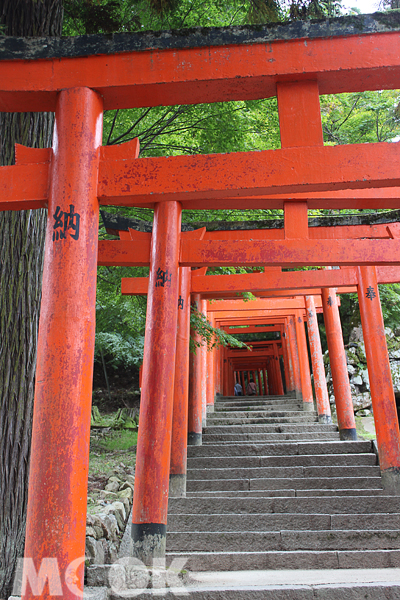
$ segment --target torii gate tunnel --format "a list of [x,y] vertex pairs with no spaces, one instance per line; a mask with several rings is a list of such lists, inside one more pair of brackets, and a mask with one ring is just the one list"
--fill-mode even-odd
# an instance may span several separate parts
[[[175,35],[170,33],[63,39],[0,39],[0,111],[56,111],[53,150],[17,149],[15,166],[0,168],[0,210],[48,208],[48,217],[39,336],[25,556],[33,558],[37,570],[44,557],[56,557],[63,577],[63,598],[72,598],[82,589],[93,354],[99,204],[154,207],[154,226],[150,246],[144,249],[150,259],[148,310],[132,527],[134,554],[146,562],[164,556],[165,550],[174,379],[179,267],[218,265],[355,265],[364,285],[370,286],[373,279],[363,270],[369,265],[400,264],[400,239],[313,239],[308,235],[307,208],[399,208],[400,155],[397,143],[323,147],[319,94],[398,88],[400,79],[400,45],[398,17],[374,15],[273,27],[210,29]],[[259,99],[277,95],[282,149],[271,151],[162,158],[138,158],[137,142],[114,147],[101,147],[103,110],[122,108]],[[285,210],[285,238],[272,240],[203,240],[180,235],[181,209],[227,209],[279,208]],[[398,477],[400,462],[397,427],[388,442],[394,449],[384,471]],[[373,335],[374,304],[371,300],[365,309]],[[114,251],[120,256],[126,251],[121,246]],[[75,580],[70,565],[78,566]],[[34,597],[29,588],[24,597]],[[47,587],[41,597],[49,597]]]

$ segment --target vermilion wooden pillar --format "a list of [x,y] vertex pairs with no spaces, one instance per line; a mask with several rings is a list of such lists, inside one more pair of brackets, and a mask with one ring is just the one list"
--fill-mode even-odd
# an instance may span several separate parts
[[288,351],[287,344],[287,340],[286,327],[284,326],[281,334],[283,355],[284,361],[285,372],[286,378],[285,376],[286,391],[291,393],[294,389],[294,386],[292,369],[290,357]]
[[[207,352],[207,399],[206,410],[210,413],[214,412],[215,381],[215,347]],[[212,326],[215,327],[215,320],[211,312],[209,316],[209,320]]]
[[[207,405],[207,378],[208,380],[207,357],[208,352],[207,349],[207,344],[203,342],[201,346],[198,351],[200,352],[201,368],[201,385],[202,407],[202,415],[203,427],[207,426],[206,425]],[[201,299],[200,304],[200,310],[204,318],[207,319],[207,300]]]
[[260,369],[257,370],[258,383],[259,391],[259,395],[263,395],[263,388],[262,384],[261,373]]
[[178,293],[178,263],[181,222],[181,204],[174,201],[155,204],[150,261],[150,273],[148,291],[142,390],[140,410],[132,521],[133,554],[145,564],[151,565],[154,559],[162,559],[165,555],[166,530],[167,518],[174,388]]
[[181,267],[179,275],[179,289],[178,306],[177,335],[175,369],[174,394],[170,473],[169,492],[169,497],[186,497],[186,490],[187,451],[188,411],[189,371],[189,348],[190,326],[190,299],[191,269],[187,267]]
[[301,382],[299,361],[298,350],[298,346],[296,337],[296,333],[294,321],[294,317],[291,316],[288,320],[288,327],[289,349],[290,354],[292,361],[293,372],[294,380],[294,387],[296,398],[301,399],[302,397]]
[[[89,88],[74,88],[60,92],[57,101],[47,225],[37,360],[25,550],[25,558],[32,558],[37,572],[44,558],[56,559],[60,571],[63,598],[73,600],[82,593],[85,547],[87,493],[95,324],[98,224],[99,203],[97,197],[97,183],[100,149],[102,137],[102,98]],[[37,598],[28,584],[24,599]],[[49,591],[44,591],[40,598],[50,598]],[[73,585],[66,586],[66,576]]]
[[335,289],[331,288],[322,288],[323,311],[332,376],[340,437],[343,440],[357,440],[353,407],[345,353],[339,311],[337,303],[337,298]]
[[277,394],[280,395],[284,395],[284,389],[283,385],[282,374],[280,366],[280,360],[277,345],[275,342],[273,346],[274,354],[274,367],[276,375],[277,383]]
[[299,355],[300,373],[302,390],[303,410],[308,411],[313,411],[313,397],[309,365],[307,345],[304,325],[302,313],[301,311],[296,311],[296,333]]
[[273,363],[270,357],[267,361],[266,370],[267,368],[268,380],[269,394],[273,395],[277,395],[276,386],[276,380],[275,373],[273,365]]
[[318,416],[319,423],[332,423],[328,391],[327,388],[321,344],[316,311],[313,296],[306,296],[305,300],[306,302],[308,334],[314,379],[314,385]]
[[400,495],[400,433],[388,354],[375,267],[358,267],[358,295],[370,386],[378,449],[382,481],[384,488]]
[[264,368],[263,371],[264,387],[264,391],[265,395],[268,395],[269,393],[269,388],[268,384],[266,368]]
[[[202,445],[202,407],[201,384],[201,356],[199,348],[196,348],[196,352],[190,354],[189,361],[189,393],[188,436],[188,445]],[[198,311],[200,308],[200,295],[195,293],[192,297],[192,302]],[[196,343],[200,343],[200,339],[196,331],[191,330],[190,333]]]

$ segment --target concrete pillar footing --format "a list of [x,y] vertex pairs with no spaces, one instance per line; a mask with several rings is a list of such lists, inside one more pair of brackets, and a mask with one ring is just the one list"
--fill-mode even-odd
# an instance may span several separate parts
[[349,429],[343,429],[339,430],[339,436],[341,441],[358,441],[356,429],[355,428],[351,428]]
[[331,415],[321,414],[319,415],[318,416],[318,422],[321,424],[332,424],[332,419]]
[[303,402],[303,411],[308,412],[312,412],[314,410],[314,406],[313,402]]
[[133,557],[137,558],[145,565],[151,567],[155,564],[159,564],[161,559],[165,559],[166,543],[166,524],[142,523],[140,524],[132,524],[131,535],[132,533],[132,539]]
[[170,474],[169,483],[169,497],[176,498],[182,498],[186,497],[186,474]]
[[202,445],[202,433],[189,432],[188,435],[188,445],[191,445],[198,446]]
[[209,404],[208,406],[207,404],[206,411],[208,413],[214,413],[215,409],[214,404]]
[[389,494],[400,496],[400,468],[390,468],[381,472],[382,484],[385,491]]

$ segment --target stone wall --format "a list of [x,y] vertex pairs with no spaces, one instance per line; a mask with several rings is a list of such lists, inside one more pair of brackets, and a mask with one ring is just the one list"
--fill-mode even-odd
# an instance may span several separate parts
[[[361,326],[352,330],[349,340],[349,344],[345,347],[352,398],[355,412],[362,410],[371,410],[371,400],[369,380],[366,358]],[[400,397],[400,327],[394,331],[389,328],[385,328],[390,364],[395,395]],[[328,350],[324,355],[324,360],[326,372],[328,389],[331,404],[334,404],[334,396]]]

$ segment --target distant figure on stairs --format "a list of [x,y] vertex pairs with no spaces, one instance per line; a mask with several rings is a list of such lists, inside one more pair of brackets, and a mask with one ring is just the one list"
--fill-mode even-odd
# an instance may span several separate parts
[[243,389],[240,383],[237,382],[234,387],[234,395],[237,396],[242,396],[243,394]]
[[255,395],[257,394],[257,390],[256,385],[252,379],[251,379],[248,384],[246,390],[247,395],[250,396]]

